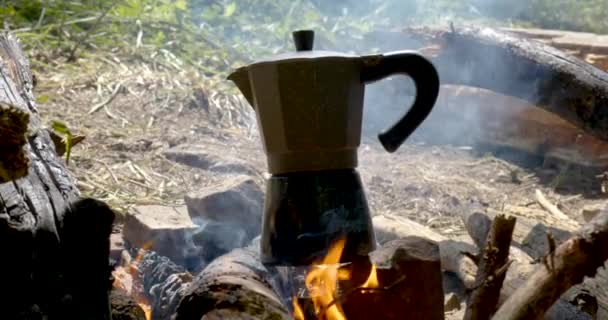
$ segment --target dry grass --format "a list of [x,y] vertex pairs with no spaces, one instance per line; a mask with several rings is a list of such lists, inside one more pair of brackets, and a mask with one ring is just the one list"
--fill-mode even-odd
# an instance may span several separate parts
[[124,62],[111,54],[91,54],[73,64],[59,62],[42,64],[40,60],[33,61],[38,82],[36,90],[43,122],[48,125],[53,120],[64,121],[74,134],[84,135],[87,139],[73,148],[69,168],[78,180],[78,186],[84,194],[105,201],[123,213],[135,204],[166,204],[181,203],[185,193],[210,183],[216,178],[197,169],[170,162],[161,154],[164,150],[181,143],[201,143],[214,138],[234,139],[236,144],[243,143],[242,139],[255,139],[253,115],[246,103],[225,80],[203,77],[183,68],[169,55],[147,62],[140,60]]
[[[224,179],[221,175],[175,163],[166,159],[163,152],[174,146],[182,144],[212,145],[218,154],[229,151],[250,163],[254,157],[256,168],[262,171],[263,156],[253,112],[227,80],[205,76],[184,68],[169,55],[148,60],[138,59],[122,61],[117,54],[92,54],[72,64],[59,61],[43,64],[34,59],[38,83],[35,96],[47,101],[39,104],[43,121],[62,120],[75,133],[87,138],[73,149],[69,169],[76,176],[81,193],[107,202],[122,213],[139,204],[181,204],[185,194]],[[564,212],[575,216],[584,204],[590,202],[588,189],[595,188],[595,177],[576,171],[566,177],[560,169],[542,168],[524,168],[489,154],[481,157],[473,150],[408,143],[392,156],[383,152],[375,141],[365,139],[360,151],[360,171],[368,193],[370,206],[375,214],[398,214],[422,223],[445,235],[463,235],[464,231],[458,217],[450,211],[455,200],[477,199],[500,211],[506,208],[535,206],[534,189],[539,188],[563,207]],[[572,189],[556,193],[551,182],[557,179]]]

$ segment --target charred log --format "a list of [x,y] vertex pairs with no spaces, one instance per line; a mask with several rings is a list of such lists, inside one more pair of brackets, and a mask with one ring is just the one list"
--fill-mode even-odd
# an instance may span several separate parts
[[177,309],[179,303],[193,280],[192,275],[183,267],[176,264],[171,260],[152,251],[148,251],[143,254],[142,260],[138,265],[137,277],[142,286],[143,293],[151,304],[151,312],[153,320],[159,320],[170,319]]
[[143,309],[134,301],[132,297],[125,292],[119,289],[113,289],[110,294],[110,302],[112,310],[112,320],[146,320],[145,314]]
[[4,319],[109,319],[110,314],[108,296],[110,289],[111,269],[109,265],[109,238],[114,212],[104,204],[91,199],[79,199],[79,193],[70,174],[54,150],[53,143],[47,131],[40,129],[40,119],[34,98],[32,77],[28,62],[15,36],[3,33],[0,37],[0,130],[1,139],[0,146],[0,252],[5,263],[0,264],[0,273],[4,275],[0,297],[0,308]]
[[31,114],[35,111],[33,103],[33,90],[32,77],[28,62],[23,53],[16,38],[12,34],[2,33],[0,37],[0,73],[4,76],[0,83],[1,88],[0,93],[0,138],[0,184],[26,176],[28,171],[28,160],[24,149],[28,136],[31,132],[36,132],[37,118],[30,119]]
[[281,297],[275,291],[271,281],[271,275],[267,268],[261,263],[259,253],[250,249],[236,249],[231,252],[218,258],[205,268],[194,280],[185,293],[177,309],[174,320],[185,320],[216,319],[229,315],[231,319],[290,319],[290,313]]
[[[367,291],[355,290],[347,290],[353,293],[343,296],[343,308],[347,319],[403,319],[404,315],[413,319],[444,319],[443,305],[444,299],[439,249],[437,243],[423,238],[415,237],[408,237],[402,239],[390,241],[370,255],[371,262],[376,266],[379,288]],[[368,273],[358,273],[366,279]]]
[[557,114],[602,140],[608,140],[608,74],[586,62],[545,44],[489,28],[467,28],[446,29],[434,28],[409,28],[401,32],[376,32],[370,34],[369,40],[382,50],[398,50],[409,49],[422,50],[430,56],[438,69],[442,84],[451,84],[476,87],[519,98]]

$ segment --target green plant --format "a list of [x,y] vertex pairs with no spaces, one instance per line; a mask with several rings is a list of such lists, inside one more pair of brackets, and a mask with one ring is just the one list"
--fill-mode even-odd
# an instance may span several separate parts
[[33,63],[63,63],[57,57],[75,60],[79,57],[96,53],[111,52],[125,61],[145,60],[158,63],[160,58],[181,68],[193,70],[203,77],[224,80],[229,70],[263,56],[291,49],[290,31],[301,28],[314,28],[319,34],[319,47],[344,50],[369,51],[360,40],[363,34],[377,28],[399,27],[408,24],[433,23],[449,21],[461,21],[500,25],[522,24],[546,28],[561,28],[599,32],[608,32],[608,3],[604,0],[519,0],[504,2],[493,0],[346,0],[342,1],[292,0],[88,0],[83,1],[63,0],[1,0],[0,17],[6,27],[16,30],[28,49],[41,53],[47,59],[36,59]]
[[71,153],[71,149],[73,144],[72,139],[73,141],[73,134],[63,122],[57,120],[53,120],[51,125],[52,129],[59,134],[60,134],[65,136],[63,141],[62,141],[65,146],[66,164],[69,164],[70,155]]

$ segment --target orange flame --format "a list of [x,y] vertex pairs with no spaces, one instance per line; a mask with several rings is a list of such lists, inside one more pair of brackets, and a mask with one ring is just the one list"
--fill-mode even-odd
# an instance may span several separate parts
[[152,314],[151,305],[147,298],[140,291],[133,288],[143,285],[139,282],[138,272],[138,268],[144,256],[145,252],[151,248],[153,242],[149,241],[144,244],[138,253],[138,255],[130,263],[127,268],[117,268],[114,273],[115,279],[113,285],[114,287],[122,289],[132,296],[136,303],[143,309],[146,320],[152,320]]
[[295,297],[293,300],[294,315],[294,319],[297,320],[305,320],[305,317],[303,312],[299,304],[296,299]]
[[[313,266],[306,276],[305,280],[305,284],[310,294],[316,315],[321,320],[347,320],[338,299],[338,281],[342,281],[351,279],[350,271],[345,269],[341,269],[339,264],[346,240],[340,239],[330,247],[327,255],[319,262],[313,264]],[[366,282],[359,288],[377,288],[379,285],[376,267],[372,266],[370,273]],[[295,320],[306,320],[304,313],[295,296],[293,302]]]
[[377,269],[375,265],[372,265],[372,266],[369,277],[368,278],[365,283],[360,287],[362,288],[378,288],[379,286],[379,282],[377,276]]

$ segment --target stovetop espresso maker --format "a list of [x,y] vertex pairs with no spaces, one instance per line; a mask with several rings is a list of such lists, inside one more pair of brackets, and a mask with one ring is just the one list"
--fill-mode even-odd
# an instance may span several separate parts
[[269,265],[298,266],[308,265],[325,255],[330,246],[340,238],[347,238],[342,257],[344,262],[367,254],[375,249],[376,243],[369,209],[361,179],[357,171],[357,152],[361,138],[363,106],[365,85],[393,75],[402,74],[412,78],[416,87],[416,98],[409,111],[391,127],[377,136],[387,152],[394,152],[404,141],[426,118],[436,102],[440,86],[437,71],[431,62],[416,52],[406,51],[360,56],[334,52],[313,50],[314,32],[310,30],[293,31],[296,52],[277,55],[235,70],[228,78],[235,83],[255,111],[271,177],[267,182],[261,241],[262,262]]

